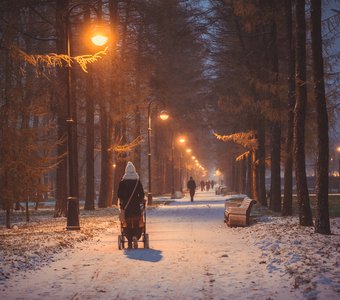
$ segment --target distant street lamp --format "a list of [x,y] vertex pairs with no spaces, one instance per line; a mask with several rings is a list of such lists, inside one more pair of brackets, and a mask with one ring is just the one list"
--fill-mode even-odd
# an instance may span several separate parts
[[[152,173],[151,154],[151,130],[152,132],[151,123],[151,104],[155,102],[160,102],[164,105],[163,101],[157,100],[151,100],[148,104],[148,191],[147,196],[148,200],[148,204],[151,205],[153,200],[152,195],[152,183],[151,178]],[[169,114],[164,110],[162,110],[159,115],[160,119],[163,121],[167,120],[169,118]]]
[[[68,149],[67,153],[68,159],[68,172],[69,188],[67,202],[67,230],[80,230],[79,217],[79,204],[77,182],[78,181],[76,168],[77,166],[76,162],[77,156],[74,145],[74,138],[76,134],[75,117],[74,119],[75,114],[72,110],[73,103],[71,89],[71,66],[70,63],[67,67],[67,86],[66,90],[67,112],[67,137]],[[89,4],[83,3],[79,3],[70,7],[65,18],[67,49],[67,56],[71,58],[71,35],[70,16],[72,11],[76,8],[82,6],[86,6],[90,9],[93,9],[98,17],[98,13],[95,7]],[[104,45],[108,41],[108,37],[101,34],[96,34],[93,38],[92,42],[93,42],[97,45]]]

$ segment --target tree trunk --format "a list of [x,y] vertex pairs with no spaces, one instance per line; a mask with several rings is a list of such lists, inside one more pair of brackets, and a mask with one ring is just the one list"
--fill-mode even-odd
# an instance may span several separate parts
[[263,206],[267,206],[266,192],[265,179],[265,125],[265,121],[261,119],[258,123],[257,130],[258,150],[257,148],[258,165],[257,170],[258,168],[258,197],[259,203]]
[[252,151],[251,152],[251,174],[252,172],[251,179],[251,198],[255,200],[258,200],[258,181],[257,162],[257,158],[256,151],[254,150]]
[[[126,162],[126,153],[124,152],[116,152],[115,155],[115,164],[116,162],[115,175],[113,181],[114,186],[113,190],[115,191],[113,195],[113,199],[112,201],[114,205],[117,205],[118,201],[117,194],[119,184],[125,172]],[[122,122],[117,122],[115,126],[115,144],[125,144],[126,142],[126,135],[123,128],[124,128]]]
[[299,215],[300,225],[305,226],[313,226],[312,214],[309,200],[309,196],[307,184],[305,165],[305,123],[307,99],[306,76],[306,34],[305,11],[305,0],[296,0],[296,88],[297,93],[294,114],[294,156],[295,170],[297,189],[297,194],[299,209]]
[[6,228],[9,229],[11,228],[11,213],[10,204],[8,203],[6,203]]
[[[233,159],[231,162],[231,170],[230,175],[232,175],[228,178],[230,178],[230,183],[231,191],[236,191],[236,187],[235,172],[235,165],[236,163]],[[246,192],[247,194],[247,189]]]
[[[104,99],[106,97],[102,97],[102,100],[100,104],[100,121],[101,143],[101,169],[100,190],[98,203],[98,207],[103,208],[107,207],[108,199],[107,187],[108,181],[107,175],[108,173],[108,146],[109,148],[108,141],[108,116]],[[102,87],[100,83],[100,89],[102,92]]]
[[[141,114],[139,106],[137,106],[135,112],[135,138],[141,136]],[[134,162],[136,169],[139,174],[141,174],[141,145],[139,145],[135,147],[134,152]],[[137,92],[137,96],[139,94],[138,90]],[[136,88],[139,89],[139,87]]]
[[[67,158],[65,155],[67,152],[66,134],[67,130],[66,125],[66,120],[65,87],[67,83],[67,72],[66,68],[58,68],[57,73],[60,80],[59,84],[60,86],[57,92],[58,110],[57,124],[58,128],[57,130],[58,140],[63,142],[58,144],[57,149],[57,153],[59,157],[62,157],[56,169],[56,197],[54,217],[67,216]],[[56,0],[56,32],[57,38],[56,47],[57,53],[66,53],[66,36],[64,22],[64,16],[66,15],[68,7],[68,0]]]
[[242,166],[242,188],[241,193],[244,194],[246,193],[246,181],[247,165],[247,159],[245,158],[243,158],[241,162]]
[[327,105],[325,97],[324,74],[324,69],[322,51],[322,40],[321,17],[321,0],[311,0],[311,28],[313,67],[314,95],[315,96],[317,120],[317,137],[318,141],[317,148],[318,153],[317,160],[316,189],[316,205],[315,232],[325,234],[330,234],[329,212],[328,203],[328,174],[329,152],[328,123]]
[[236,193],[240,193],[241,192],[240,189],[240,165],[239,161],[235,161],[235,189]]
[[294,115],[293,111],[295,103],[295,54],[293,33],[292,20],[292,0],[285,0],[286,22],[287,37],[288,79],[288,111],[287,126],[286,141],[285,154],[284,177],[284,194],[282,212],[282,216],[287,216],[292,215],[292,198],[293,176],[293,123]]
[[[112,207],[113,187],[113,151],[108,149],[107,154],[107,201],[107,205],[108,207]],[[112,133],[113,129],[113,123],[109,114],[108,119],[108,138],[107,136],[108,142],[108,146],[112,145],[113,135]]]
[[[281,179],[280,172],[281,150],[281,127],[279,115],[280,107],[280,101],[279,96],[276,89],[272,94],[273,99],[272,102],[272,106],[275,112],[279,116],[275,116],[272,122],[271,131],[271,182],[270,203],[270,207],[272,210],[277,212],[281,211]],[[272,14],[270,39],[269,52],[270,62],[271,78],[270,82],[275,86],[278,87],[279,71],[278,57],[277,40],[277,27],[275,18],[276,12],[277,14],[275,3],[277,1],[271,1],[271,10]]]
[[246,194],[250,197],[252,197],[252,154],[251,151],[247,157],[247,179]]
[[92,93],[93,89],[93,78],[91,74],[88,74],[86,81],[86,90],[87,88],[86,97],[86,190],[85,203],[84,210],[95,210],[95,186],[94,163],[94,149],[95,145],[94,140],[94,98]]

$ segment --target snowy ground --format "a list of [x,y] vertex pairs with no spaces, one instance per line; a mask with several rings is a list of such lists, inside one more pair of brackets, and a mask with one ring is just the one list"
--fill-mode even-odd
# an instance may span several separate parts
[[65,231],[65,220],[37,219],[28,226],[19,225],[17,229],[11,230],[0,228],[1,239],[0,244],[0,299],[202,299],[340,299],[340,218],[331,220],[333,236],[326,236],[314,233],[312,228],[299,227],[297,218],[264,217],[263,209],[255,206],[252,212],[253,217],[251,226],[244,228],[228,228],[223,222],[224,197],[205,192],[198,192],[195,202],[191,203],[187,197],[170,204],[148,209],[147,230],[150,236],[150,249],[118,250],[117,243],[119,228],[115,209],[98,210],[81,216],[81,231]]

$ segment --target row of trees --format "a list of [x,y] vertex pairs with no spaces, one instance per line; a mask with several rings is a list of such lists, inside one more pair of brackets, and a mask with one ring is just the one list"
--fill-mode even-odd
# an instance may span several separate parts
[[[315,224],[317,232],[329,233],[327,198],[328,134],[328,116],[333,117],[332,105],[337,99],[338,74],[322,74],[324,59],[321,44],[327,47],[339,32],[339,15],[335,13],[325,23],[321,22],[321,1],[311,1],[311,8],[302,0],[272,1],[268,0],[230,1],[157,0],[153,1],[127,0],[104,0],[82,1],[68,0],[6,1],[0,3],[0,84],[2,93],[0,97],[1,129],[0,141],[0,201],[9,214],[14,201],[37,201],[52,187],[55,193],[55,217],[66,215],[67,183],[66,87],[67,65],[72,64],[72,105],[77,132],[72,142],[78,156],[76,170],[78,197],[85,200],[85,209],[94,209],[96,197],[98,207],[107,207],[116,202],[115,191],[124,171],[126,160],[133,160],[144,182],[147,177],[146,153],[147,109],[150,100],[162,100],[172,117],[166,125],[158,123],[155,116],[161,105],[152,105],[152,140],[154,193],[170,192],[172,177],[179,172],[179,149],[175,148],[175,165],[172,164],[172,143],[178,133],[186,133],[190,146],[205,166],[213,166],[215,161],[230,163],[230,174],[233,169],[234,186],[246,190],[263,205],[267,205],[265,181],[266,167],[272,175],[269,208],[289,216],[292,212],[292,193],[293,161],[295,162],[300,218],[301,225],[312,225],[305,171],[305,144],[313,145],[318,136],[318,213]],[[85,25],[99,20],[110,27],[112,35],[107,49],[92,48],[83,40]],[[71,57],[65,56],[67,44],[65,23],[67,15],[71,25]],[[281,204],[280,165],[285,164],[284,198]],[[327,57],[325,68],[327,72],[338,56]],[[311,43],[306,43],[306,23],[311,25]],[[234,142],[222,145],[211,134],[213,127],[218,138]],[[321,25],[328,25],[329,33],[321,40]],[[334,85],[326,88],[329,93],[325,98],[324,77]]]
[[[219,106],[226,112],[236,115],[238,118],[230,118],[221,124],[224,129],[227,122],[229,134],[217,137],[223,140],[234,141],[246,148],[247,152],[240,156],[240,149],[234,149],[234,158],[238,158],[238,166],[234,167],[233,177],[239,177],[241,181],[233,183],[246,190],[263,205],[267,205],[265,181],[265,167],[269,166],[271,179],[269,207],[274,211],[280,212],[284,215],[292,215],[292,200],[293,172],[296,179],[300,221],[301,225],[309,226],[313,223],[306,178],[306,153],[305,145],[314,140],[317,154],[316,194],[317,202],[315,224],[316,232],[330,234],[328,207],[328,124],[328,116],[334,114],[333,105],[338,96],[338,84],[328,87],[329,92],[327,98],[325,92],[325,79],[332,83],[338,82],[339,74],[324,74],[324,65],[323,48],[329,46],[332,39],[339,34],[339,17],[337,13],[323,23],[321,19],[322,7],[321,1],[311,1],[308,6],[305,0],[267,1],[218,1],[211,1],[215,14],[211,17],[216,29],[211,32],[216,42],[213,53],[217,60],[216,88],[218,92]],[[281,165],[284,164],[284,196],[281,200]],[[327,39],[322,40],[322,25],[327,27],[332,32],[326,35]],[[337,57],[327,57],[328,66],[332,63],[337,64]],[[248,164],[248,180],[241,180]],[[307,43],[307,34],[311,35],[311,43]],[[310,13],[306,18],[306,11]]]

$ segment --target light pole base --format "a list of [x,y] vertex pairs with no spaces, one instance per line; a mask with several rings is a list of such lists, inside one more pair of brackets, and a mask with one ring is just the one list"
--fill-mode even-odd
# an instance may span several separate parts
[[148,201],[148,205],[152,205],[153,203],[153,198],[151,193],[148,193],[147,197]]
[[66,230],[80,230],[80,226],[70,226],[72,225],[68,226],[67,225]]
[[66,229],[69,230],[80,230],[79,217],[79,207],[78,198],[76,197],[68,197],[67,218],[67,224]]

